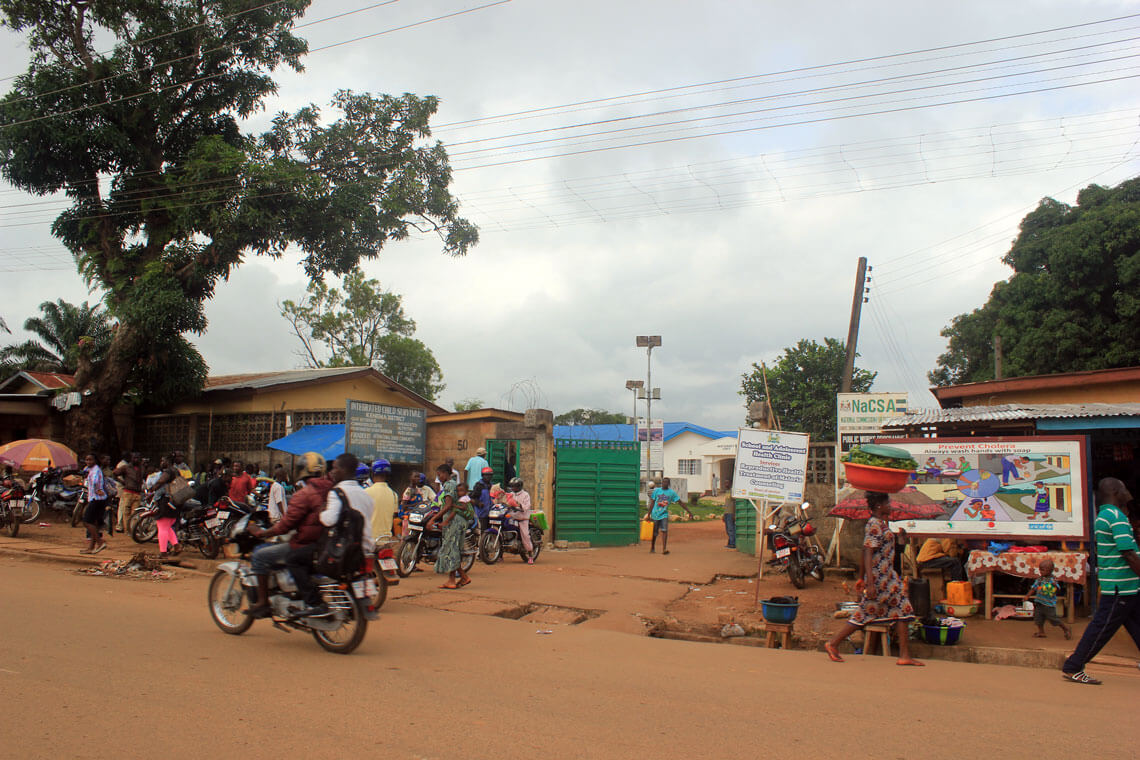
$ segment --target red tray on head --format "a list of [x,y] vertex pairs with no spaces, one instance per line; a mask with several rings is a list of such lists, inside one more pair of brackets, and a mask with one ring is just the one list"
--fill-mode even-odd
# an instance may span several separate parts
[[869,491],[892,493],[902,491],[914,471],[844,462],[846,481],[853,487]]

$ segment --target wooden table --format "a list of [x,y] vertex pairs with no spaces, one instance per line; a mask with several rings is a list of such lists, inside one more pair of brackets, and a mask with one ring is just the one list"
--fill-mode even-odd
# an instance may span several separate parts
[[996,555],[988,551],[976,550],[970,553],[966,567],[967,576],[985,575],[985,591],[984,608],[986,621],[992,619],[993,599],[1022,599],[1024,594],[995,594],[993,590],[993,574],[999,572],[1017,577],[1038,578],[1038,567],[1046,557],[1054,562],[1054,578],[1064,586],[1066,603],[1065,618],[1071,624],[1075,618],[1074,604],[1075,586],[1086,583],[1088,572],[1088,555],[1083,552],[1006,552]]

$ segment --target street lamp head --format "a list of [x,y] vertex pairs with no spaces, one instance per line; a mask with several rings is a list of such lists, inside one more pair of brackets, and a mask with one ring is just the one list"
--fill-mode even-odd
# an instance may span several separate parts
[[627,380],[625,387],[631,390],[642,388],[644,387],[644,381],[640,380]]
[[650,336],[636,336],[636,346],[639,347],[648,347],[646,348],[658,347],[662,345],[661,335],[652,335]]

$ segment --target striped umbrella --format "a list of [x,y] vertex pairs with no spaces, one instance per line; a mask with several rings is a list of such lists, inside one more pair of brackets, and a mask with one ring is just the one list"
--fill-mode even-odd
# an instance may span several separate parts
[[49,466],[60,467],[78,465],[77,455],[73,450],[62,444],[45,439],[25,439],[11,442],[0,446],[0,459],[20,469],[27,471],[37,471]]

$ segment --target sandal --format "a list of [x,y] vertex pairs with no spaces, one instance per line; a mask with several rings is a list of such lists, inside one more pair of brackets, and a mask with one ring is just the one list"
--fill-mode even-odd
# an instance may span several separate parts
[[845,660],[838,653],[836,649],[829,644],[825,644],[824,649],[830,661],[835,662],[844,662]]
[[438,587],[441,589],[446,589],[453,590],[458,588],[460,586],[448,583],[446,583]]
[[1103,682],[1090,676],[1083,671],[1080,671],[1075,673],[1062,673],[1063,680],[1081,684],[1094,685],[1101,685]]
[[457,585],[457,587],[463,587],[470,584],[471,580],[469,579],[465,579],[467,580],[461,580]]

